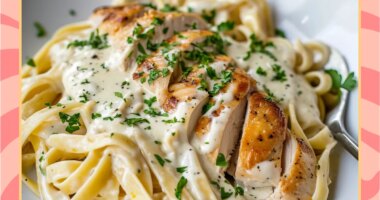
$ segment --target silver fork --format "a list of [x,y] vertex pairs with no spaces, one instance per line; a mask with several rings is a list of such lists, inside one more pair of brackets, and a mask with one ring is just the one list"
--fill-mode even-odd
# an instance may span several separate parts
[[[344,121],[346,112],[346,107],[348,95],[348,91],[343,89],[342,90],[341,98],[338,105],[326,115],[325,123],[327,124],[336,140],[353,156],[358,160],[358,145],[356,141],[346,130]],[[347,77],[348,73],[348,67],[342,55],[335,49],[331,48],[331,53],[329,61],[326,66],[329,68],[337,70],[343,77]]]

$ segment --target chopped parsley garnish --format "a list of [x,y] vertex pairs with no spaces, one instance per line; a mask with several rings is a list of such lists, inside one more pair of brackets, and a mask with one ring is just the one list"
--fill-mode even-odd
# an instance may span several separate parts
[[157,101],[157,98],[155,97],[153,97],[149,99],[144,99],[144,103],[148,105],[148,109],[146,109],[145,108],[144,113],[149,115],[153,117],[160,116],[165,116],[165,117],[169,115],[166,113],[162,113],[156,109],[152,107],[153,103]]
[[91,118],[94,119],[102,117],[103,116],[99,113],[92,113]]
[[147,54],[141,54],[137,56],[136,61],[137,64],[142,64],[148,56]]
[[176,7],[169,4],[165,4],[163,8],[161,9],[160,10],[160,11],[165,12],[170,12],[177,11],[177,8]]
[[46,35],[46,31],[44,27],[42,26],[40,22],[34,22],[34,27],[35,27],[37,31],[36,35],[38,36],[36,37],[44,37]]
[[154,154],[155,157],[159,164],[163,167],[165,163],[165,161],[162,157],[157,154]]
[[28,59],[27,59],[26,63],[27,65],[32,67],[36,67],[36,65],[34,59],[30,58]]
[[179,173],[183,173],[187,170],[187,166],[183,166],[185,167],[180,167],[176,168],[176,171]]
[[123,99],[123,94],[120,92],[114,92],[114,95],[119,98]]
[[219,153],[216,160],[216,166],[226,167],[228,163],[227,162],[224,155],[225,154]]
[[42,162],[46,159],[44,157],[44,153],[43,150],[39,159],[39,169],[42,175],[45,176],[46,174],[46,172],[41,165],[41,161]]
[[153,103],[157,101],[157,98],[155,97],[153,97],[149,99],[144,99],[144,103],[148,105],[148,107],[150,107],[154,104]]
[[202,78],[200,82],[200,88],[199,86],[198,90],[202,90],[207,91],[208,89],[208,85],[205,79]]
[[286,74],[284,70],[282,69],[280,65],[274,64],[273,66],[272,64],[272,69],[275,73],[275,76],[271,79],[273,80],[283,82],[287,80]]
[[162,25],[164,21],[163,19],[156,17],[155,17],[152,22],[152,25]]
[[153,142],[156,144],[161,145],[162,144],[161,141],[157,141],[157,140]]
[[91,31],[90,38],[87,40],[76,40],[68,44],[67,48],[74,47],[80,47],[89,46],[94,49],[102,49],[107,48],[109,47],[107,38],[108,34],[99,35],[99,32],[97,28],[96,31],[92,32]]
[[140,24],[137,24],[133,31],[133,35],[136,36],[137,36],[142,33],[144,29],[143,28]]
[[168,115],[168,113],[163,113],[154,108],[150,107],[150,108],[144,110],[144,113],[153,117],[160,116],[162,116],[167,117]]
[[263,85],[263,88],[267,95],[265,98],[266,100],[274,102],[277,101],[275,96],[274,96],[273,92],[270,91],[269,88],[266,87],[266,85]]
[[267,74],[267,73],[263,68],[259,67],[258,67],[256,71],[257,74],[261,76],[266,76]]
[[130,44],[134,43],[133,42],[133,38],[132,37],[128,37],[127,39],[127,43]]
[[211,67],[209,66],[207,66],[206,69],[206,71],[208,75],[210,78],[210,79],[215,80],[219,79],[218,78],[218,77],[215,70]]
[[88,79],[86,79],[84,80],[79,84],[85,85],[83,84],[89,84],[90,83]]
[[230,82],[231,82],[232,78],[232,71],[228,70],[225,70],[221,72],[221,82],[219,83],[214,84],[212,90],[208,92],[212,96],[216,96],[220,91],[222,89]]
[[140,42],[137,47],[138,47],[138,51],[143,54],[146,54],[146,52],[144,48],[141,44]]
[[251,41],[250,45],[250,49],[246,54],[246,56],[242,59],[247,60],[251,57],[252,52],[253,53],[261,53],[266,55],[275,61],[277,61],[277,59],[269,50],[268,52],[268,48],[273,47],[271,48],[275,47],[273,43],[271,42],[265,42],[261,40],[258,39],[255,34],[252,34],[250,37]]
[[221,193],[221,198],[223,199],[227,199],[232,196],[233,192],[229,192],[225,191],[224,187],[221,187],[220,193],[221,191],[220,195]]
[[146,48],[151,51],[156,51],[158,49],[159,45],[160,44],[155,44],[150,41],[152,40],[148,40],[147,43],[147,44]]
[[152,8],[152,9],[156,10],[157,8],[157,6],[151,3],[146,3],[141,5],[143,5],[143,6]]
[[235,23],[231,21],[228,21],[220,23],[217,27],[217,29],[219,32],[223,32],[233,30],[233,29],[235,25]]
[[166,68],[165,68],[161,70],[155,69],[153,69],[149,72],[148,83],[151,84],[157,79],[160,77],[167,77],[165,76],[169,75],[169,70]]
[[48,107],[50,108],[48,109],[52,108],[52,106],[50,102],[46,102],[44,105]]
[[187,184],[187,180],[186,178],[182,176],[179,181],[175,190],[175,196],[176,196],[178,200],[181,200],[181,194],[183,189],[186,185]]
[[184,123],[185,122],[185,118],[181,118],[181,120],[179,120],[175,117],[172,119],[166,120],[162,120],[162,122],[170,124],[173,123]]
[[275,31],[275,35],[279,37],[286,38],[286,36],[285,32],[279,29],[276,29]]
[[59,112],[59,116],[61,120],[62,123],[68,123],[68,125],[65,130],[70,133],[72,133],[78,130],[79,130],[81,125],[79,120],[80,118],[80,113],[78,113],[71,115],[61,112]]
[[166,34],[168,32],[169,28],[167,27],[165,27],[162,31],[163,34]]
[[350,72],[349,74],[343,82],[342,84],[342,77],[337,70],[331,69],[325,70],[325,72],[330,75],[331,78],[333,83],[332,86],[332,91],[337,92],[339,92],[340,88],[343,88],[349,91],[353,90],[357,85],[357,82],[354,76],[354,72]]
[[214,103],[213,102],[209,102],[205,104],[202,108],[202,114],[208,113],[206,112],[211,109],[214,105]]
[[202,18],[209,23],[212,24],[216,15],[216,10],[214,9],[210,11],[207,11],[203,10],[202,13]]
[[72,16],[76,16],[76,11],[74,9],[70,9],[69,12],[70,15]]
[[235,197],[239,195],[244,196],[244,189],[242,187],[238,186],[236,186],[235,189]]
[[80,102],[83,103],[89,102],[87,101],[89,100],[88,97],[86,93],[82,93],[82,95],[78,96],[81,98]]
[[143,118],[126,118],[123,123],[129,125],[127,126],[131,126],[132,127],[142,123],[148,123],[148,124],[150,123],[147,119]]

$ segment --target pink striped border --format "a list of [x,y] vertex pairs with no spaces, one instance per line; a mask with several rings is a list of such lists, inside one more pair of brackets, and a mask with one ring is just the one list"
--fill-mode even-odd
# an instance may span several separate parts
[[361,19],[360,32],[360,76],[361,80],[360,89],[360,125],[361,129],[360,140],[360,160],[359,171],[361,184],[361,200],[371,200],[380,199],[380,125],[380,56],[380,1],[366,0],[361,0],[361,10],[360,15]]
[[[360,165],[359,169],[361,186],[361,194],[359,198],[363,200],[371,200],[380,199],[380,124],[380,55],[380,1],[376,0],[362,0],[360,15],[361,19],[360,32],[360,116],[360,125],[361,129],[360,140]],[[0,29],[1,33],[0,44],[0,83],[1,103],[0,118],[1,133],[0,137],[1,185],[1,200],[19,199],[20,195],[20,154],[19,143],[17,139],[19,130],[18,121],[18,93],[13,92],[19,90],[19,80],[18,71],[20,64],[19,59],[20,41],[20,1],[14,0],[0,0],[0,19],[1,24]]]
[[19,82],[19,75],[20,57],[19,53],[20,47],[20,19],[21,21],[20,5],[21,5],[19,0],[0,0],[0,29],[1,33],[0,44],[0,87],[1,91],[0,116],[0,128],[1,132],[0,139],[0,158],[1,172],[0,170],[1,183],[0,187],[1,200],[15,200],[21,198],[20,191],[20,147],[18,138],[19,134],[19,126],[18,97],[20,89]]

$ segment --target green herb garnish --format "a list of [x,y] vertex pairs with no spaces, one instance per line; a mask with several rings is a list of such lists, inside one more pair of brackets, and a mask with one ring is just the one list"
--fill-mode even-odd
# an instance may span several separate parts
[[171,4],[165,4],[163,8],[159,10],[161,10],[163,12],[170,12],[177,11],[177,8],[174,6],[169,5]]
[[226,167],[228,164],[225,158],[224,154],[220,153],[219,153],[216,160],[216,166]]
[[186,178],[182,176],[179,181],[175,190],[175,196],[176,196],[178,200],[181,200],[181,194],[183,189],[186,185],[187,184],[187,180]]
[[275,47],[273,43],[271,42],[265,42],[261,40],[258,39],[255,34],[252,34],[250,37],[251,42],[250,45],[250,49],[246,54],[246,56],[242,59],[247,60],[251,57],[252,52],[253,53],[261,53],[266,55],[275,61],[277,61],[277,59],[269,50],[268,52],[268,48],[272,48]]
[[208,113],[206,112],[211,109],[214,105],[214,103],[213,102],[209,102],[205,104],[202,108],[202,114]]
[[36,32],[37,37],[44,37],[46,35],[46,31],[45,29],[40,22],[34,22],[34,27],[36,28],[37,32],[37,34]]
[[279,37],[286,38],[286,36],[285,32],[279,29],[276,29],[275,31],[275,35]]
[[231,21],[228,21],[220,23],[217,27],[217,29],[219,32],[223,32],[233,30],[233,29],[235,25],[235,23]]
[[71,115],[61,112],[59,112],[59,116],[61,120],[62,123],[68,123],[68,125],[65,130],[70,133],[72,133],[78,130],[79,130],[81,125],[79,120],[80,118],[80,113],[78,113]]
[[258,67],[256,71],[257,74],[261,76],[266,76],[267,74],[267,73],[263,68],[259,67]]
[[244,196],[244,189],[242,187],[238,186],[236,186],[235,189],[235,197],[239,195]]
[[221,198],[223,199],[227,199],[232,196],[233,192],[226,192],[224,188],[225,187],[221,187],[221,191],[220,189],[221,194]]
[[132,127],[142,123],[148,123],[148,124],[150,123],[147,119],[143,118],[128,118],[124,120],[123,124],[127,124],[127,125]]
[[287,78],[285,72],[281,67],[280,65],[274,64],[273,66],[272,64],[272,69],[275,73],[275,76],[271,79],[273,80],[283,82],[287,80]]
[[34,59],[30,58],[28,59],[27,59],[26,63],[27,65],[32,67],[36,67],[36,65]]
[[162,122],[170,124],[173,123],[184,123],[185,122],[185,118],[181,118],[181,120],[179,120],[175,117],[172,119],[166,120],[162,120]]
[[102,117],[103,116],[99,113],[92,113],[91,118],[94,119]]
[[165,163],[165,160],[160,156],[156,154],[154,154],[155,157],[159,164],[163,167]]
[[179,173],[183,173],[187,170],[187,166],[183,166],[185,167],[180,167],[176,168],[176,171]]
[[94,49],[102,49],[107,48],[109,47],[107,38],[108,34],[99,35],[99,32],[97,28],[96,31],[92,32],[91,31],[90,38],[87,40],[76,40],[68,44],[67,48],[74,47],[80,47],[89,46]]
[[202,15],[201,15],[203,19],[207,21],[208,23],[212,24],[216,15],[216,10],[214,9],[210,11],[206,11],[204,10],[202,11]]

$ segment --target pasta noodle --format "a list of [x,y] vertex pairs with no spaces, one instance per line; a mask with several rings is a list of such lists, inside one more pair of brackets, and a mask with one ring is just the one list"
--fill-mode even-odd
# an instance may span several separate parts
[[[120,6],[108,15],[106,10],[97,9],[89,21],[68,25],[59,29],[34,57],[35,66],[24,66],[22,72],[22,179],[41,199],[76,199],[80,200],[100,199],[277,199],[274,194],[279,187],[265,186],[254,189],[224,177],[224,162],[232,162],[234,155],[219,155],[222,150],[221,138],[211,135],[204,141],[193,135],[205,124],[206,129],[225,131],[222,125],[234,119],[228,118],[245,109],[247,101],[234,101],[237,95],[233,92],[255,82],[257,89],[267,95],[266,100],[274,102],[285,111],[289,123],[287,141],[293,138],[310,148],[317,163],[315,186],[310,198],[316,200],[327,199],[329,188],[329,155],[335,143],[327,126],[323,122],[327,109],[332,108],[337,101],[337,96],[331,92],[332,79],[322,70],[329,58],[329,47],[319,42],[303,42],[296,40],[293,44],[286,39],[275,36],[275,30],[269,5],[265,0],[180,0],[155,0],[151,2],[159,8],[204,14],[208,25],[193,15],[171,14],[168,20],[158,18],[166,15],[156,11],[146,11],[125,0],[117,0],[112,4]],[[206,45],[215,45],[221,55],[212,58],[199,54],[193,55],[189,53],[192,48],[199,49]],[[239,66],[254,80],[235,88],[227,84],[244,80],[235,66]],[[193,62],[189,68],[184,67],[185,63],[173,64],[182,58],[200,60],[200,67]],[[208,43],[185,31],[201,29],[195,33],[210,39]],[[156,72],[147,75],[136,69],[142,65]],[[220,33],[216,36],[206,33],[206,28]],[[222,47],[216,46],[221,41],[229,44]],[[163,56],[156,52],[174,52]],[[162,65],[174,65],[170,68],[158,68]],[[206,125],[213,116],[218,119]],[[148,56],[149,51],[155,52],[153,58]],[[210,164],[209,159],[216,159],[215,163]],[[178,38],[187,40],[174,43]],[[37,178],[33,179],[30,173],[35,173]],[[235,126],[232,132],[242,129]],[[171,26],[179,30],[167,30]],[[145,63],[153,59],[151,66]],[[210,77],[206,83],[205,78],[206,74]],[[234,22],[231,28],[227,22]],[[210,81],[215,87],[208,87]],[[169,26],[155,28],[163,24]],[[232,166],[227,171],[235,171]],[[242,124],[243,120],[233,122]],[[156,80],[161,82],[151,85]]]

